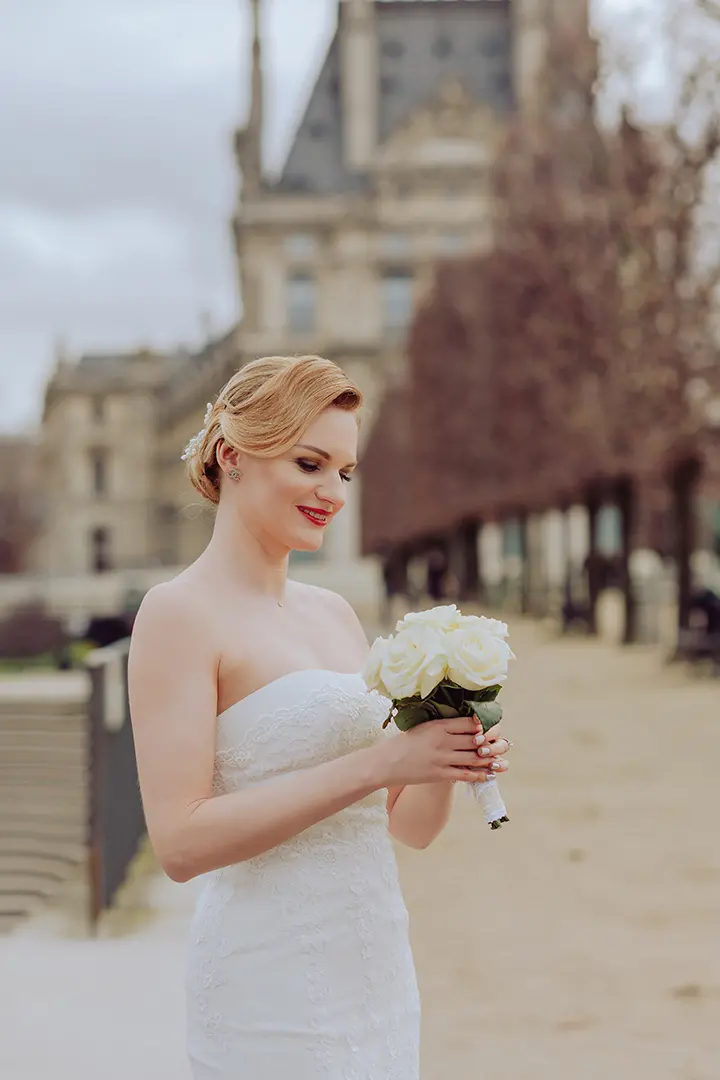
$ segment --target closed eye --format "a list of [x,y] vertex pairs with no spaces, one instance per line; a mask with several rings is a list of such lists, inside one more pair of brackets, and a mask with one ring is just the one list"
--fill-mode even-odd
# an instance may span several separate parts
[[[305,473],[313,473],[320,470],[321,466],[318,462],[306,459],[296,459],[297,464]],[[351,473],[341,472],[339,475],[344,482],[349,483],[351,482],[353,477]]]

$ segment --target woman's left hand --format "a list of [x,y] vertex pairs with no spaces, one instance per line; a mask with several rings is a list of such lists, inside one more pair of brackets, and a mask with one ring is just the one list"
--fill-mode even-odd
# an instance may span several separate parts
[[497,724],[485,734],[483,734],[481,722],[477,719],[477,732],[475,736],[480,767],[500,775],[508,769],[508,763],[505,757],[512,745],[501,730],[502,724]]

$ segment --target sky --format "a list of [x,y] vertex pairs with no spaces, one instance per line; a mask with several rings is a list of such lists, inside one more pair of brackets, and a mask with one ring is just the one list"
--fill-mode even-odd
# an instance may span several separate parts
[[[230,136],[247,111],[249,19],[244,0],[0,0],[0,432],[31,430],[38,423],[44,386],[59,340],[70,354],[200,345],[209,332],[223,331],[238,315],[238,301],[229,228],[237,187]],[[267,83],[267,164],[277,169],[333,29],[337,0],[265,0],[263,29]],[[596,0],[601,21],[634,4],[646,5],[650,0]]]

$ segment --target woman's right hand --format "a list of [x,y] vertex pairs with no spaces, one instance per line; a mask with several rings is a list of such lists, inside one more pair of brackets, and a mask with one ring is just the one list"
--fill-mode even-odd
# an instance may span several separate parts
[[465,716],[424,722],[409,730],[382,741],[377,745],[383,774],[382,786],[393,787],[444,781],[460,781],[471,782],[486,781],[489,775],[495,775],[489,763],[483,764],[478,756],[478,744],[476,740],[478,726],[474,717]]

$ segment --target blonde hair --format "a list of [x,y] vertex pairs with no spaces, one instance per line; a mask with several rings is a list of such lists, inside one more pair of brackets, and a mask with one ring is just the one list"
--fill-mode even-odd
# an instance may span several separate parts
[[236,450],[260,457],[278,457],[296,444],[302,433],[318,415],[331,406],[355,413],[361,406],[363,399],[360,391],[335,362],[315,356],[268,357],[255,360],[240,368],[222,388],[214,404],[209,402],[203,429],[190,441],[183,456],[191,483],[204,498],[214,504],[219,503],[221,471],[217,459],[217,446],[223,441]]

